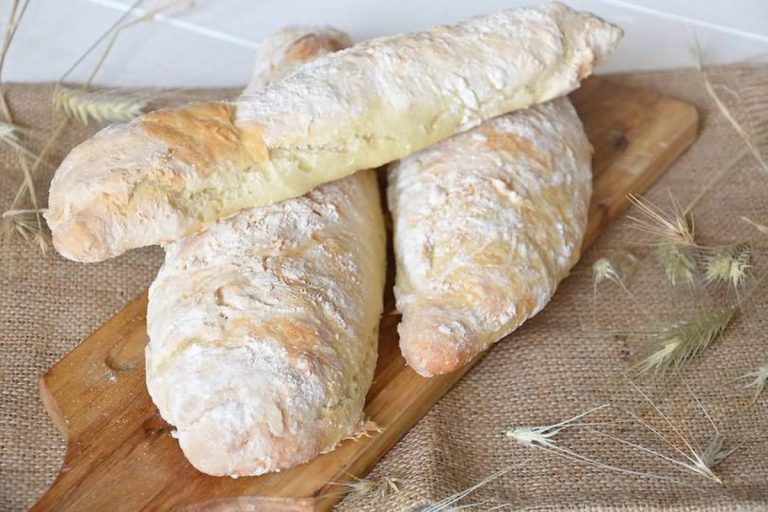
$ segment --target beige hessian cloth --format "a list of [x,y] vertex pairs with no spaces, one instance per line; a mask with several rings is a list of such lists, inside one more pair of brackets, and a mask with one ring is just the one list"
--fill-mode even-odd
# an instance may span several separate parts
[[[702,307],[685,291],[668,287],[651,248],[633,245],[637,238],[625,219],[616,223],[585,256],[545,311],[492,350],[374,469],[371,478],[391,477],[400,483],[400,492],[383,500],[348,497],[341,510],[407,510],[464,489],[501,468],[515,466],[506,474],[460,502],[477,504],[480,511],[508,502],[509,508],[673,510],[768,510],[768,391],[751,407],[751,391],[733,379],[768,363],[768,295],[762,289],[749,298],[745,315],[736,319],[723,337],[685,370],[683,377],[704,404],[729,445],[743,444],[716,469],[726,484],[721,487],[583,429],[565,431],[555,440],[562,445],[607,463],[680,480],[685,485],[598,469],[514,444],[503,432],[517,424],[552,424],[604,403],[629,405],[658,427],[661,423],[617,373],[636,360],[646,341],[631,332],[652,328],[650,317],[670,318]],[[40,404],[38,376],[149,284],[162,260],[159,248],[137,250],[105,263],[87,265],[69,262],[54,253],[44,257],[18,238],[0,250],[0,510],[19,510],[30,506],[49,484],[59,468],[66,446]],[[620,82],[661,92],[694,103],[701,113],[703,130],[696,144],[674,164],[648,195],[657,204],[668,205],[670,189],[684,205],[719,171],[732,163],[745,146],[708,96],[697,71],[682,70],[616,76]],[[730,242],[758,235],[740,216],[768,224],[768,172],[759,170],[755,158],[745,157],[695,208],[697,233],[707,242]],[[756,139],[768,132],[768,68],[742,66],[711,69],[712,81],[737,118]],[[37,150],[61,117],[50,110],[50,85],[10,85],[6,94],[16,122],[38,131],[32,140]],[[679,380],[672,379],[654,394],[661,408],[698,443],[706,446],[714,430]],[[615,256],[629,247],[643,262],[627,282],[640,307],[612,283],[600,284],[594,318],[591,264],[601,256]],[[21,180],[14,154],[0,143],[0,209],[7,209]],[[84,138],[87,131],[71,123],[50,161],[57,164],[71,146]],[[657,447],[652,435],[629,423],[621,437]],[[37,179],[38,196],[44,205],[52,169],[47,169]],[[755,266],[767,270],[765,249],[756,249]],[[723,288],[712,292],[712,300],[724,300],[730,292]]]

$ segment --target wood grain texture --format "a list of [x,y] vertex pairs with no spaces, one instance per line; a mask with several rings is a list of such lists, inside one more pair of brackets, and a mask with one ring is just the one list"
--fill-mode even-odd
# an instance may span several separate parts
[[[207,476],[196,471],[185,459],[171,433],[171,427],[160,418],[147,393],[144,381],[144,347],[147,341],[145,316],[148,296],[145,291],[40,378],[43,401],[56,425],[69,441],[63,469],[33,510],[165,510],[169,509],[303,511],[330,509],[341,497],[336,483],[348,481],[352,475],[363,476],[470,368],[429,379],[421,377],[405,366],[397,345],[396,326],[400,317],[386,313],[381,321],[379,355],[375,378],[367,399],[366,415],[384,429],[361,439],[344,441],[337,449],[299,467],[279,473],[237,479]],[[642,193],[697,137],[698,115],[692,106],[648,92],[621,87],[604,78],[594,77],[571,96],[594,148],[594,192],[584,247],[590,246],[609,223],[628,207],[627,193]],[[391,290],[393,265],[390,260],[385,312],[395,310]]]

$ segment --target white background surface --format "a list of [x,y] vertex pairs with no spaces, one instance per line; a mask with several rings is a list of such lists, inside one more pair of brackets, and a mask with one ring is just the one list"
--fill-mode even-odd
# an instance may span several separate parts
[[[438,23],[449,23],[474,15],[516,6],[536,4],[534,0],[197,0],[192,3],[181,0],[143,0],[141,10],[149,10],[175,3],[177,7],[164,10],[163,16],[136,24],[122,31],[96,83],[128,86],[235,85],[247,83],[255,49],[263,37],[287,24],[331,24],[361,39],[396,32],[422,30]],[[566,0],[574,8],[592,11],[624,28],[627,34],[620,47],[600,70],[609,71],[692,66],[694,41],[698,39],[706,64],[759,58],[764,61],[768,51],[768,0]],[[135,0],[32,0],[7,58],[4,80],[15,81],[43,81],[60,79],[64,73]],[[69,80],[85,80],[99,54],[98,50],[69,76]],[[6,20],[12,0],[0,0],[0,16]]]

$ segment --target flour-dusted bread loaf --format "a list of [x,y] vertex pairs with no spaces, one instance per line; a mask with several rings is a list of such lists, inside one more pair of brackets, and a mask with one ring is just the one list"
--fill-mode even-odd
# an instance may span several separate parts
[[299,26],[289,26],[274,34],[261,43],[257,57],[252,80],[243,92],[244,96],[255,94],[302,65],[317,58],[333,53],[351,46],[352,42],[347,34],[328,26],[317,27]]
[[[269,206],[245,210],[231,218],[217,222],[207,230],[168,245],[165,262],[150,290],[148,314],[149,344],[146,351],[147,387],[163,418],[175,426],[179,443],[189,461],[199,470],[212,475],[253,475],[297,465],[333,448],[345,437],[354,435],[360,428],[365,397],[375,369],[385,270],[385,234],[377,184],[373,171],[364,171],[320,187],[306,195]],[[266,41],[266,47],[284,48],[292,37],[304,50],[309,43],[319,52],[330,51],[317,43],[339,34],[328,29],[291,28]],[[261,52],[258,69],[269,70],[266,60],[288,70],[286,62]],[[301,58],[289,60],[295,67]],[[343,46],[347,36],[336,40]],[[306,59],[317,53],[306,51]]]
[[490,118],[565,94],[573,89],[616,44],[622,30],[590,14],[577,12],[557,2],[537,7],[510,10],[476,18],[454,26],[439,26],[427,32],[375,39],[322,58],[294,72],[267,89],[246,95],[231,104],[198,104],[179,109],[152,112],[126,124],[109,127],[74,149],[61,165],[52,182],[47,217],[56,248],[67,258],[83,261],[99,261],[139,246],[168,242],[194,232],[243,208],[270,204],[305,193],[320,184],[403,157]]
[[591,188],[591,148],[576,112],[567,98],[561,98],[495,119],[413,155],[392,166],[389,172],[388,200],[394,223],[394,245],[397,264],[395,294],[402,320],[398,328],[401,350],[409,365],[424,377],[449,372],[467,364],[473,357],[503,337],[544,307],[578,258],[586,224]]

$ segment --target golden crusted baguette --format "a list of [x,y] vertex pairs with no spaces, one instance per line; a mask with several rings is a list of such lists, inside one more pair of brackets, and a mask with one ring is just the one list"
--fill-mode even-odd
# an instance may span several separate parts
[[542,309],[551,298],[557,286],[578,259],[586,224],[591,188],[591,149],[578,116],[566,97],[491,120],[477,128],[444,141],[393,164],[389,172],[388,200],[394,226],[394,244],[397,267],[395,293],[402,319],[398,328],[401,350],[409,365],[424,377],[456,370]]
[[[147,387],[163,418],[173,425],[182,450],[195,468],[212,475],[254,475],[298,465],[335,446],[344,438],[355,434],[360,428],[365,397],[372,380],[377,354],[378,326],[382,308],[385,265],[385,233],[374,171],[364,171],[322,186],[304,196],[265,207],[248,209],[212,225],[208,230],[167,245],[166,260],[150,290],[148,313],[149,344],[146,351]],[[260,53],[252,86],[264,84],[302,62],[347,44],[347,36],[329,28],[292,27],[269,37]]]
[[51,185],[47,218],[56,248],[67,258],[83,261],[100,261],[139,246],[170,242],[248,207],[270,204],[305,193],[317,185],[398,159],[498,115],[551,99],[573,90],[609,52],[621,36],[620,29],[588,13],[578,13],[557,2],[536,7],[509,10],[477,18],[452,26],[439,26],[427,32],[375,39],[318,59],[265,90],[249,94],[230,104],[203,104],[149,113],[127,124],[109,127],[74,149],[58,169]]

